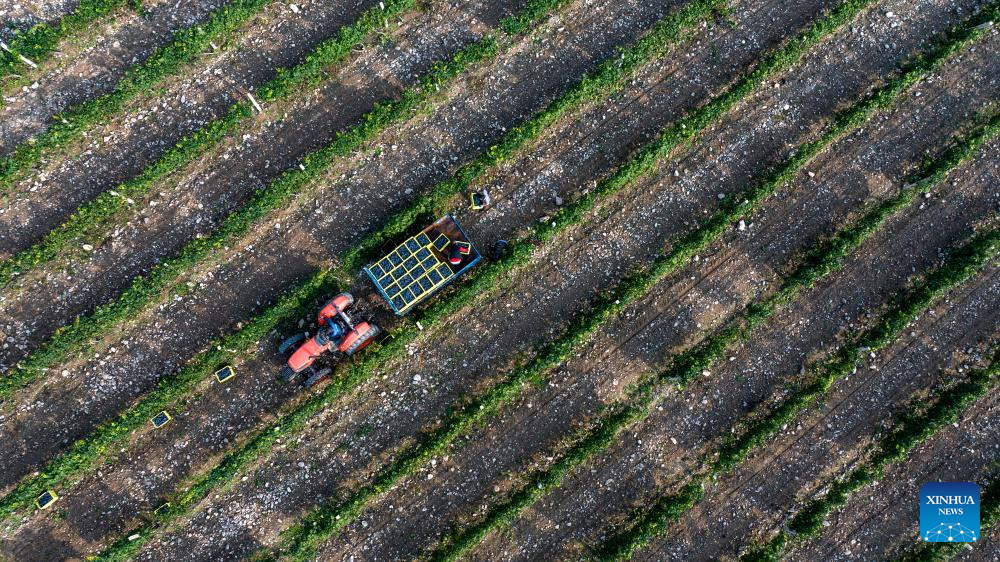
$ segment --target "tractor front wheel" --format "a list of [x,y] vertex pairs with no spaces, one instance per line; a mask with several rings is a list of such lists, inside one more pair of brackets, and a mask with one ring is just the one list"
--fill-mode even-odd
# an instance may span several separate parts
[[346,311],[354,305],[355,300],[352,294],[348,292],[342,292],[332,299],[328,304],[332,304],[342,311]]
[[291,367],[286,364],[282,369],[279,376],[283,382],[287,383],[294,379],[297,374]]

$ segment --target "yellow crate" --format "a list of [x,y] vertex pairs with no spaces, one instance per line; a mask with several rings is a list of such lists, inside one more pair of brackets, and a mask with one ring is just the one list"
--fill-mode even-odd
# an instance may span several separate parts
[[56,501],[59,497],[54,490],[47,490],[39,496],[36,500],[36,506],[40,509],[46,509],[52,506]]
[[215,377],[219,383],[223,383],[235,377],[235,369],[231,366],[228,365],[220,369],[215,372]]
[[162,427],[168,423],[172,418],[166,411],[162,411],[150,420],[154,427],[154,428],[158,428]]

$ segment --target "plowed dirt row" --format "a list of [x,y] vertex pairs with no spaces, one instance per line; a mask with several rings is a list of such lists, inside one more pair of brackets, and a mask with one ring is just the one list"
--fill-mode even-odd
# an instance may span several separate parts
[[[714,256],[694,271],[701,280],[692,288],[685,277],[663,290],[654,290],[651,297],[634,308],[646,312],[626,315],[610,329],[615,338],[600,333],[594,346],[559,372],[552,387],[528,393],[518,407],[472,438],[432,481],[412,481],[384,500],[367,525],[354,525],[338,544],[341,554],[360,551],[373,558],[397,558],[418,550],[411,542],[425,541],[452,523],[454,516],[478,511],[477,498],[490,499],[496,481],[501,489],[509,483],[502,478],[508,471],[521,476],[531,457],[551,448],[551,443],[630,382],[632,375],[655,367],[666,349],[682,344],[684,337],[702,332],[695,324],[712,324],[729,313],[716,304],[744,300],[746,289],[738,289],[752,267],[745,262],[747,255],[754,255],[756,264],[772,262],[769,272],[780,268],[795,245],[774,242],[779,232],[794,232],[799,247],[806,245],[812,230],[826,231],[870,189],[871,168],[887,175],[918,162],[926,149],[942,142],[965,108],[990,98],[988,92],[979,94],[977,103],[969,99],[946,100],[949,110],[934,113],[930,119],[907,122],[910,114],[923,115],[927,106],[938,107],[938,100],[916,99],[920,107],[907,106],[898,117],[864,133],[866,140],[846,139],[843,148],[831,151],[837,159],[816,166],[823,183],[814,186],[809,181],[805,198],[776,202],[780,209],[769,209],[766,221],[754,219],[757,226],[751,230],[752,241],[728,241],[739,246],[725,251],[737,257]],[[653,313],[672,321],[637,333],[631,331],[646,324]],[[953,76],[935,82],[933,95],[950,90],[956,79],[968,76]],[[874,154],[890,155],[892,162],[871,159]],[[828,171],[843,168],[851,171],[831,177]],[[806,222],[809,227],[791,228]],[[597,355],[603,362],[594,366]],[[913,146],[913,138],[923,141]]]
[[[839,290],[846,293],[835,298],[822,294],[808,296],[808,301],[826,303],[822,306],[798,305],[806,310],[795,315],[801,325],[785,320],[755,340],[755,344],[733,352],[734,359],[706,378],[693,383],[682,393],[671,392],[658,410],[631,439],[625,437],[609,457],[627,456],[621,449],[629,450],[627,461],[599,465],[595,474],[575,478],[565,491],[558,491],[523,523],[519,523],[503,543],[485,552],[482,557],[494,556],[510,544],[532,544],[542,541],[556,541],[566,533],[584,541],[606,526],[610,514],[626,512],[627,508],[610,506],[631,505],[657,482],[670,482],[670,477],[655,474],[666,467],[668,474],[682,470],[704,450],[705,443],[732,425],[739,415],[770,392],[775,380],[799,371],[800,355],[831,340],[832,335],[818,330],[836,330],[897,286],[913,267],[924,266],[931,262],[908,249],[886,244],[871,251],[875,256],[900,255],[894,259],[910,266],[897,273],[875,272],[857,273],[858,265],[844,274],[837,274]],[[953,208],[949,202],[950,214],[938,211],[910,228],[906,240],[913,241],[931,235],[925,231],[951,224],[946,240],[962,237],[962,229],[953,213],[964,212],[966,203],[990,206],[987,199],[962,200]],[[667,346],[679,344],[678,336],[699,331],[689,318],[690,312],[683,304],[679,309],[667,308],[664,318],[678,318],[679,328],[662,321],[658,330],[647,330],[649,342],[663,340]],[[628,374],[644,366],[640,361],[612,362],[593,375],[593,380],[611,382],[612,389],[603,383],[603,393],[612,394],[616,379],[623,386],[628,380]],[[807,200],[776,214],[769,208],[766,216],[747,219],[748,224],[778,220],[784,223],[805,203],[810,209],[802,214],[808,218],[822,210]],[[753,244],[751,255],[774,253],[774,258],[795,248],[766,248],[771,239],[765,231]],[[704,291],[710,304],[721,296],[732,299],[733,293],[723,280],[722,289],[695,287],[694,291]],[[643,353],[634,339],[624,350],[631,351],[624,356],[644,358],[651,352],[656,359],[656,346]],[[864,296],[853,294],[854,303],[849,306],[840,299],[854,292],[854,278],[864,289]],[[643,323],[627,317],[618,325],[617,332],[631,333],[631,326]],[[852,181],[843,177],[829,178],[830,185],[850,185]],[[862,190],[870,180],[860,173],[853,180]],[[746,357],[748,350],[762,349],[766,352],[759,359]],[[621,489],[634,473],[643,473],[640,481]],[[874,257],[867,252],[851,262],[865,264]],[[717,312],[705,307],[708,311],[701,321],[716,321]],[[796,343],[786,343],[790,326],[804,333],[793,333]],[[572,520],[572,529],[554,530],[554,525]],[[816,176],[826,178],[826,165],[816,168]],[[790,360],[778,362],[783,354],[796,349]],[[566,377],[570,382],[579,378],[578,372],[571,371]],[[672,291],[667,293],[667,304],[679,297]],[[760,345],[762,336],[780,341]],[[877,145],[869,154],[878,153],[885,145]],[[679,291],[683,296],[689,288],[683,283]],[[646,306],[658,312],[664,306]],[[829,318],[829,324],[812,321]],[[884,237],[891,238],[897,233],[889,231]],[[849,160],[851,151],[840,152]],[[538,551],[529,551],[526,555],[539,555]],[[534,533],[537,528],[545,529],[545,533]],[[943,232],[935,231],[934,236],[942,236]],[[883,278],[871,279],[876,273]],[[608,346],[599,344],[597,350]],[[834,169],[845,164],[838,162]]]
[[[175,1],[161,0],[157,2],[145,2],[146,15],[141,15],[133,10],[127,10],[111,21],[90,47],[80,52],[72,52],[72,58],[64,56],[53,65],[45,65],[44,72],[32,77],[33,83],[19,91],[7,92],[0,125],[0,156],[9,154],[17,145],[45,130],[54,116],[72,106],[111,91],[129,68],[149,57],[155,49],[170,42],[175,31],[205,21],[213,10],[224,4],[225,0],[197,0],[180,3]],[[0,256],[5,255],[5,247],[0,244]]]
[[[907,460],[889,470],[879,484],[855,495],[846,506],[828,519],[830,524],[818,538],[789,553],[789,560],[816,560],[885,559],[915,545],[919,535],[919,489],[924,483],[934,481],[972,481],[984,486],[989,478],[996,474],[996,462],[1000,455],[1000,394],[994,391],[981,399],[964,413],[958,422],[941,430],[939,434],[913,452]],[[996,537],[996,530],[985,531],[991,537]]]
[[[291,458],[278,460],[264,466],[258,473],[273,491],[261,490],[262,484],[242,484],[234,492],[223,496],[212,503],[219,506],[210,513],[206,509],[194,518],[194,529],[222,529],[235,535],[242,533],[250,521],[266,518],[279,526],[285,525],[284,518],[274,513],[275,509],[293,510],[295,504],[315,501],[315,491],[328,485],[328,479],[346,471],[339,463],[349,461],[353,464],[356,460],[339,458],[332,445],[356,430],[343,431],[332,427],[325,430],[326,436],[307,437],[329,446],[325,450],[296,451]],[[490,339],[479,335],[485,322],[480,320],[475,324],[468,322],[462,332],[435,346],[434,353],[440,353],[442,358],[436,365],[449,364],[448,370],[429,376],[427,364],[433,364],[436,357],[414,357],[415,365],[392,376],[398,380],[409,381],[414,373],[422,375],[416,382],[420,390],[427,390],[429,395],[419,398],[422,406],[432,401],[445,402],[434,396],[446,391],[445,386],[453,387],[471,372],[488,372],[493,369],[487,361],[493,362],[498,348],[509,350],[513,346],[495,336]],[[410,411],[410,401],[417,398],[398,396],[374,398],[375,404],[363,406],[345,405],[338,410],[354,414],[349,427],[368,426],[375,429],[360,438],[362,450],[386,450],[385,436],[379,434],[401,424],[386,415],[391,408],[407,408],[395,416],[403,415],[407,427],[419,426],[421,418],[426,419],[426,414]],[[531,302],[533,318],[558,316],[554,306],[572,306],[576,292],[565,292],[554,302],[549,293],[564,289],[563,280],[557,285],[546,279],[553,287],[535,288]],[[510,327],[518,314],[518,310],[504,311],[498,320],[495,312],[481,309],[477,317],[488,321],[490,330],[503,326],[510,332],[518,332]],[[190,550],[187,536],[199,534],[188,526],[166,541],[185,550]],[[581,268],[588,275],[600,275],[604,271]],[[488,305],[490,309],[502,308],[506,302]],[[511,301],[511,306],[521,307],[524,303]],[[461,386],[471,388],[476,384],[468,382]],[[373,435],[379,440],[369,445]],[[327,424],[327,420],[321,419],[316,424]],[[248,479],[257,480],[252,473]],[[419,414],[420,418],[414,420],[414,414]]]
[[[254,310],[259,308],[264,300],[274,296],[295,278],[284,278],[273,270],[261,271],[258,279],[245,278],[243,282],[252,286],[262,278],[272,285],[262,285],[272,290],[270,294],[259,297],[251,292],[250,303],[245,300],[230,301],[241,298],[241,294],[230,289],[221,289],[214,293],[208,292],[203,297],[215,301],[215,310],[209,311],[197,308],[193,310],[185,310],[174,319],[182,325],[192,326],[194,320],[199,319],[204,323],[201,334],[203,339],[198,340],[193,327],[181,328],[174,326],[167,328],[161,328],[163,319],[168,318],[171,311],[163,306],[159,309],[153,308],[150,312],[150,322],[154,324],[154,328],[176,330],[172,336],[184,341],[181,347],[162,346],[164,340],[153,338],[147,340],[155,349],[129,349],[132,345],[127,334],[123,334],[125,342],[112,340],[104,349],[115,348],[119,353],[118,358],[128,353],[148,354],[144,357],[137,357],[132,365],[144,364],[143,370],[147,371],[143,376],[147,385],[157,379],[164,372],[170,372],[188,357],[223,330],[252,315]],[[103,372],[104,363],[111,368],[112,357],[101,357],[94,361],[96,369],[91,375],[86,375],[89,384],[79,380],[80,371],[74,368],[79,362],[69,364],[62,366],[66,374],[64,379],[54,378],[42,383],[36,393],[29,390],[29,395],[18,409],[24,412],[37,410],[40,400],[46,409],[59,407],[58,397],[76,402],[81,395],[74,395],[74,388],[82,382],[90,387],[85,396],[93,393],[104,394],[100,399],[107,409],[105,417],[120,407],[113,392],[129,392],[128,396],[136,395],[149,386],[138,386],[139,381],[128,376],[122,378]],[[97,411],[91,410],[89,416],[81,416],[81,419],[90,418],[83,427],[73,427],[74,420],[65,419],[55,427],[64,427],[63,432],[82,432],[101,419]],[[58,442],[49,442],[49,445],[29,446],[19,450],[33,449],[36,459],[42,459],[47,451],[52,451],[58,448]],[[59,433],[50,423],[55,420],[46,420],[36,417],[34,422],[43,424],[47,433],[54,431]],[[0,431],[19,431],[18,424],[11,422]],[[428,47],[446,48],[450,51],[455,45],[432,43]],[[231,307],[228,317],[221,315],[220,310],[225,303]],[[260,229],[264,237],[272,236],[273,230],[265,226]],[[298,264],[299,272],[312,265],[308,262]],[[174,301],[172,305],[179,307],[195,303]],[[496,6],[490,8],[488,4],[485,13],[494,13],[498,11]],[[169,354],[164,358],[149,357],[153,353]],[[471,41],[468,35],[472,33],[467,30],[462,33],[464,40]],[[278,255],[265,255],[267,261],[272,262]],[[389,49],[386,56],[392,56],[393,49]],[[205,280],[210,279],[213,273],[209,272]],[[219,176],[217,180],[223,180],[226,176]],[[30,435],[33,430],[29,430],[25,435]],[[308,244],[313,241],[300,240]],[[70,433],[70,435],[79,435],[82,433]],[[241,262],[237,266],[248,265]],[[252,238],[247,244],[253,244]],[[33,415],[20,416],[26,418]],[[106,271],[100,275],[107,275]]]
[[940,371],[954,365],[953,356],[966,353],[984,341],[993,339],[1000,326],[1000,280],[994,267],[992,277],[955,293],[933,313],[914,325],[912,334],[873,360],[848,380],[836,386],[822,408],[799,418],[795,427],[752,458],[734,474],[713,487],[701,504],[678,524],[679,531],[651,546],[640,560],[684,559],[697,551],[711,557],[736,556],[751,536],[768,537],[788,509],[813,495],[846,467],[862,459],[877,432],[891,423],[893,413],[912,400],[917,390],[930,387],[941,376]]
[[[335,34],[342,26],[352,23],[364,9],[377,4],[368,0],[314,0],[293,12],[284,1],[271,3],[241,29],[226,45],[166,80],[160,90],[133,100],[109,122],[90,129],[87,137],[77,140],[14,187],[15,193],[0,206],[0,239],[0,256],[8,255],[35,243],[51,228],[61,223],[77,208],[98,194],[138,174],[184,136],[195,131],[207,122],[222,117],[234,102],[246,99],[243,93],[253,90],[274,76],[277,68],[294,66],[322,40]],[[160,248],[160,256],[169,254],[169,248]]]
[[[262,393],[265,395],[258,398],[262,400],[275,401],[275,390],[271,378],[273,375],[272,368],[268,367],[265,371],[253,373],[259,377],[256,381],[257,384],[266,384],[268,388]],[[238,402],[229,406],[238,410],[248,405],[244,402]],[[244,409],[241,413],[227,411],[227,414],[232,413],[237,414],[237,419],[246,417],[248,412]],[[646,15],[636,14],[636,17],[641,17],[646,18],[647,24],[651,14]],[[534,53],[528,53],[531,58],[525,57],[525,59],[530,60],[536,58]],[[261,392],[251,384],[250,390],[254,392]],[[250,411],[254,415],[260,413],[251,407]],[[206,429],[217,429],[222,430],[221,426],[215,426]],[[283,396],[278,394],[278,403]],[[217,445],[222,446],[221,441]],[[241,382],[238,379],[237,383]],[[210,434],[209,438],[213,437]],[[231,386],[228,388],[235,388]]]
[[60,263],[52,263],[21,280],[17,290],[8,291],[6,313],[0,314],[0,325],[9,322],[20,328],[9,337],[12,342],[25,342],[14,351],[2,355],[4,362],[11,363],[32,348],[30,342],[46,337],[56,326],[44,321],[25,322],[62,311],[69,318],[86,312],[119,294],[135,276],[144,273],[164,256],[174,255],[189,239],[209,234],[227,214],[242,205],[253,192],[295,166],[307,154],[330,142],[338,132],[353,124],[377,102],[396,97],[406,87],[418,80],[434,61],[446,59],[524,2],[502,2],[498,0],[465,5],[460,11],[441,1],[409,22],[396,41],[385,42],[359,55],[315,92],[280,110],[259,117],[242,137],[231,138],[171,178],[170,183],[136,204],[136,211],[127,224],[115,228],[91,254],[81,250]]

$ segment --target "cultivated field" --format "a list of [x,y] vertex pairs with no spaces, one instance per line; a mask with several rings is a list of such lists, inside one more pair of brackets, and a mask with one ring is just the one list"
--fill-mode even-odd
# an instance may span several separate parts
[[[1000,0],[21,0],[0,7],[0,520],[0,560],[802,560],[998,560],[1000,515]],[[394,315],[362,268],[449,212],[485,256],[481,262],[406,316]],[[311,389],[281,381],[280,341],[298,333],[316,333],[316,311],[341,290],[354,294],[357,314],[389,334],[352,357],[324,356],[330,378]],[[982,539],[973,545],[918,542],[919,487],[928,481],[976,481],[982,488]],[[469,194],[485,192],[490,205],[473,209]],[[237,376],[220,383],[214,373],[228,364]],[[161,428],[150,421],[162,411],[171,417]]]

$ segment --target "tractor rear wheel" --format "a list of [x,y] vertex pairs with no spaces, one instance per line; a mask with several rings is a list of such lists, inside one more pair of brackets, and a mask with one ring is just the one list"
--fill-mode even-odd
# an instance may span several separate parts
[[344,352],[347,356],[351,356],[371,343],[380,332],[378,326],[366,322],[357,325],[358,334],[356,338],[350,342]]
[[305,334],[300,333],[286,339],[279,345],[278,350],[279,354],[289,357],[294,350],[293,348],[299,343],[305,339]]
[[314,371],[312,375],[306,379],[304,383],[304,387],[308,389],[312,387],[326,379],[332,373],[332,369],[327,367],[317,371]]

